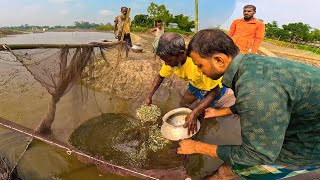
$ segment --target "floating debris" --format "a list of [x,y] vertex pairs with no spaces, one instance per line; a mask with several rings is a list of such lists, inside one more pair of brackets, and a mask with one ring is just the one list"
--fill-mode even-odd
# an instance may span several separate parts
[[[106,160],[118,165],[125,166],[133,166],[138,168],[153,169],[166,169],[182,167],[185,161],[182,156],[176,153],[176,149],[178,148],[178,143],[170,141],[162,137],[160,129],[160,125],[157,121],[148,123],[147,121],[142,127],[140,121],[129,116],[131,115],[122,114],[107,113],[93,118],[80,125],[71,135],[69,141],[76,148],[94,157]],[[133,123],[135,119],[139,124]],[[95,141],[91,141],[93,137]]]
[[164,138],[161,133],[160,127],[156,126],[158,125],[154,125],[150,127],[149,128],[149,140],[148,138],[149,149],[150,149],[154,152],[155,152],[163,148],[170,143],[170,141]]
[[160,108],[155,105],[151,104],[152,105],[143,105],[138,109],[137,110],[136,115],[139,120],[143,123],[150,121],[155,121],[160,117],[161,113],[161,112]]

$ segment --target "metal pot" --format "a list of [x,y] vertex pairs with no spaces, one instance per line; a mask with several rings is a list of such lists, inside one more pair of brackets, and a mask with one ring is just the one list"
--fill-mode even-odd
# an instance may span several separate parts
[[142,52],[143,49],[141,44],[137,43],[133,45],[131,49],[132,51],[137,52]]
[[164,138],[174,141],[178,141],[178,140],[190,138],[198,132],[200,128],[200,123],[198,119],[197,122],[197,129],[195,133],[193,134],[188,135],[188,129],[183,127],[185,120],[186,116],[192,111],[188,108],[178,108],[173,110],[172,110],[165,114],[162,119],[163,123],[161,127],[161,132]]

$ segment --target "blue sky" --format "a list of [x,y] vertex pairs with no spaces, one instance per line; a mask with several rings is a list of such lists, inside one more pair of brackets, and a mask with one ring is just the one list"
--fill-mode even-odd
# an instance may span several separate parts
[[[104,23],[113,22],[114,17],[119,14],[121,5],[131,7],[132,11],[131,15],[132,19],[136,14],[147,14],[147,7],[152,2],[159,4],[165,4],[171,13],[175,15],[180,14],[189,15],[192,19],[194,16],[194,0],[9,0],[1,0],[0,13],[0,26],[15,26],[23,24],[36,25],[47,25],[51,26],[58,25],[72,25],[76,21],[87,21],[97,23]],[[256,17],[262,19],[266,22],[270,22],[275,19],[281,24],[286,24],[292,22],[304,22],[315,28],[320,28],[320,13],[317,11],[320,6],[320,0],[232,0],[199,0],[199,22],[200,28],[204,28],[212,26],[220,26],[225,29],[228,29],[232,21],[236,18],[242,18],[242,7],[247,4],[254,4],[257,8],[257,12]]]

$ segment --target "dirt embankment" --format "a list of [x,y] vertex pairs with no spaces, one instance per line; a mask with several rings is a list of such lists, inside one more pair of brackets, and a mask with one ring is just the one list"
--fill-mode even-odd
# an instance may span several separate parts
[[11,30],[0,30],[0,38],[5,36],[8,35],[23,34],[23,32]]
[[[120,59],[118,59],[118,51],[116,48],[110,49],[106,51],[106,56],[108,63],[103,60],[98,61],[95,65],[94,80],[92,85],[96,90],[106,92],[123,99],[134,99],[141,102],[150,88],[154,78],[159,72],[162,62],[158,57],[155,61],[152,46],[153,36],[148,34],[139,34],[131,34],[133,44],[140,43],[144,50],[140,53],[135,53],[130,50],[128,58],[125,57],[124,52]],[[157,92],[159,98],[165,99],[168,98],[169,92],[164,89],[171,89],[173,88],[179,92],[179,94],[183,94],[186,88],[186,82],[174,76],[165,79],[161,86],[162,90]]]
[[[142,45],[143,49],[142,53],[129,52],[129,57],[125,59],[124,55],[119,60],[117,54],[118,52],[116,48],[106,51],[107,60],[110,64],[109,66],[102,60],[95,64],[95,78],[92,85],[96,90],[103,91],[124,99],[135,99],[139,101],[146,96],[154,78],[158,73],[163,62],[158,58],[155,61],[152,51],[152,42],[154,38],[151,34],[142,33],[131,34],[133,44],[138,43]],[[264,42],[261,46],[272,52],[279,57],[312,65],[320,68],[320,56],[319,56],[295,49],[285,48]],[[157,92],[162,100],[166,99],[170,90],[175,89],[179,94],[183,94],[186,88],[186,82],[174,76],[172,76],[164,81],[161,86],[162,90]],[[190,37],[185,37],[187,43],[190,39]]]
[[261,47],[263,47],[267,49],[273,53],[277,56],[281,58],[282,58],[299,62],[305,63],[320,68],[320,55],[315,54],[311,52],[302,50],[295,49],[293,48],[283,47],[267,42],[263,42],[261,45]]

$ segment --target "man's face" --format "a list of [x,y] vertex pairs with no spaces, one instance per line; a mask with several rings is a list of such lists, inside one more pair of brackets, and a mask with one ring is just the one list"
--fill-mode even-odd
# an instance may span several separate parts
[[127,8],[123,8],[121,11],[122,14],[125,15],[127,14],[128,9]]
[[252,18],[253,18],[253,17],[255,13],[255,12],[252,7],[248,7],[250,8],[244,8],[243,11],[244,19],[248,20]]
[[181,63],[183,59],[183,55],[181,54],[177,56],[170,56],[160,57],[165,63],[167,65],[171,67],[177,67],[181,66]]
[[190,54],[190,56],[192,59],[194,63],[198,68],[198,71],[201,72],[212,79],[215,80],[219,79],[223,74],[224,72],[220,64],[213,59],[207,59],[202,57],[198,54],[196,52],[192,51]]

